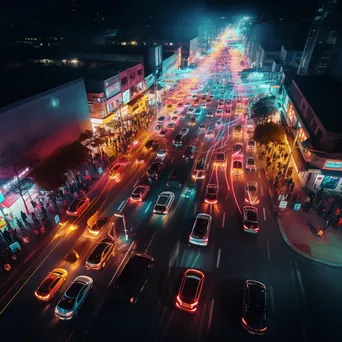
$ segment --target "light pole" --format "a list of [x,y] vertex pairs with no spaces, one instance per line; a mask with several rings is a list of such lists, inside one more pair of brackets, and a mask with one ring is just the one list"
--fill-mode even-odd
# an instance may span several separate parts
[[128,240],[128,233],[126,224],[125,215],[123,214],[119,214],[115,213],[114,216],[122,218],[123,222],[124,229],[125,239]]

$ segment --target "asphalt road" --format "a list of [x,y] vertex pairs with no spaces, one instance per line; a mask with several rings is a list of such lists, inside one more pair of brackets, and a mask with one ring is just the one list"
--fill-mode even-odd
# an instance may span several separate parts
[[[21,279],[1,304],[1,320],[2,336],[13,340],[78,341],[104,341],[109,338],[121,341],[139,340],[148,342],[161,341],[248,341],[254,339],[262,339],[266,341],[311,340],[339,341],[342,336],[339,326],[339,311],[342,301],[339,291],[341,275],[341,270],[314,263],[295,254],[282,240],[269,198],[263,171],[249,172],[238,178],[230,175],[232,145],[238,141],[246,142],[246,137],[233,138],[232,127],[245,119],[232,116],[223,118],[224,124],[220,129],[215,129],[215,138],[207,140],[198,128],[201,123],[214,127],[217,119],[205,119],[205,112],[216,108],[216,100],[222,96],[217,88],[213,105],[205,110],[194,127],[187,126],[189,115],[181,119],[166,139],[157,138],[170,152],[165,161],[167,166],[161,178],[151,183],[151,189],[145,201],[137,204],[127,200],[135,184],[146,182],[145,172],[156,154],[151,154],[149,162],[144,165],[137,165],[133,162],[143,146],[132,152],[131,163],[126,166],[124,178],[117,185],[105,177],[99,188],[90,198],[94,201],[88,212],[77,221],[78,229],[63,237],[58,237],[48,246],[46,251]],[[189,199],[181,197],[182,190],[173,189],[176,199],[169,214],[163,217],[153,215],[152,210],[157,197],[163,190],[170,190],[165,185],[168,175],[175,165],[188,165],[189,171],[194,162],[182,160],[183,148],[177,150],[171,147],[173,138],[183,126],[191,129],[185,144],[196,146],[196,158],[205,157],[208,167],[205,180],[197,182],[197,191],[194,197]],[[105,215],[112,215],[118,211],[125,215],[130,236],[129,241],[124,241],[121,220],[116,221],[117,253],[102,271],[88,271],[85,267],[85,260],[99,239],[90,238],[84,231],[87,220],[95,210],[100,210]],[[131,254],[136,251],[147,253],[155,258],[154,267],[137,303],[123,306],[113,301],[110,295],[112,285]],[[245,279],[257,279],[268,286],[268,332],[263,336],[251,336],[242,329],[239,322],[242,299],[242,284]],[[54,315],[54,308],[62,293],[76,276],[82,274],[89,275],[94,279],[95,287],[76,319],[68,322],[59,321]],[[174,302],[182,273],[189,267],[202,270],[206,277],[198,312],[193,315],[175,309]],[[260,232],[255,236],[242,232],[240,208],[244,205],[244,185],[247,180],[257,180],[262,190],[259,206]],[[34,292],[48,271],[59,266],[65,267],[69,273],[68,280],[50,304],[42,303],[35,298]],[[208,247],[194,247],[187,243],[195,215],[200,212],[211,214],[213,221]],[[204,204],[204,186],[210,182],[220,186],[219,203],[215,205]],[[223,148],[228,158],[226,170],[214,170],[211,161],[214,152]],[[63,259],[70,249],[76,250],[81,257],[75,265],[67,265]],[[143,137],[157,136],[152,127]]]

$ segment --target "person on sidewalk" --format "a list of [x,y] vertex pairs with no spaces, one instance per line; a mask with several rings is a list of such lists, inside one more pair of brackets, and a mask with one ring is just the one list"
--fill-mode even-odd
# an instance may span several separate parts
[[19,219],[21,218],[16,218],[16,222],[19,228],[19,229],[23,230],[24,228],[24,226],[21,220]]
[[25,225],[28,225],[27,219],[27,215],[22,211],[20,211],[20,214],[23,221]]
[[48,219],[47,212],[44,206],[41,207],[41,212],[44,220],[47,220]]

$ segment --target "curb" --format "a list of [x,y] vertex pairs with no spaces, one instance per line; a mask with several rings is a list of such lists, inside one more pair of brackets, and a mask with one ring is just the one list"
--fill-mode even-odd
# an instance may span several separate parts
[[312,261],[323,264],[328,266],[337,267],[342,267],[342,264],[340,263],[336,263],[317,258],[311,256],[303,252],[297,248],[290,242],[285,233],[283,229],[283,226],[280,219],[278,218],[276,218],[279,228],[281,235],[283,239],[290,248],[297,253],[306,258]]

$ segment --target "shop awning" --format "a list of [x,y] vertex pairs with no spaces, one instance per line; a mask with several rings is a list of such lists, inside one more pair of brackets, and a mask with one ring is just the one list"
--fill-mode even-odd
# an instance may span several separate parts
[[37,185],[46,190],[53,190],[63,185],[65,181],[64,177],[65,173],[71,170],[77,170],[82,164],[88,160],[90,150],[79,142],[78,141],[64,147],[57,151],[46,159],[34,169],[32,173],[34,178]]
[[335,177],[341,178],[342,176],[342,171],[329,170],[321,169],[321,173],[326,176]]

